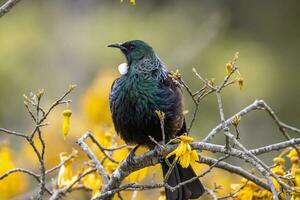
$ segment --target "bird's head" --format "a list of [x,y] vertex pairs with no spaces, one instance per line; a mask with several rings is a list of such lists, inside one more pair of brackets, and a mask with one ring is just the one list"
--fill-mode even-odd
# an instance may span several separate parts
[[150,56],[155,56],[154,50],[153,50],[151,46],[149,46],[146,42],[139,40],[134,40],[123,43],[119,43],[108,45],[108,47],[119,48],[125,56],[127,61],[128,66],[130,66],[130,65],[138,62],[144,58]]

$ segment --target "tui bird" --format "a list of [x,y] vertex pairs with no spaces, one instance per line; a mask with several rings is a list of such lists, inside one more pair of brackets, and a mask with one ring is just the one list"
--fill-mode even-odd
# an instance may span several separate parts
[[[171,139],[186,132],[186,127],[183,112],[183,97],[181,89],[169,76],[169,72],[154,51],[153,48],[143,41],[139,40],[133,40],[120,44],[112,44],[108,46],[120,49],[125,56],[127,61],[127,65],[128,69],[117,79],[113,82],[109,99],[110,103],[110,108],[114,125],[116,131],[127,144],[134,144],[146,146],[153,150],[155,145],[149,138],[150,135],[157,141],[162,141],[162,134],[160,121],[155,111],[158,110],[165,113],[164,129],[166,142]],[[168,200],[186,200],[192,198],[198,198],[204,193],[204,189],[199,179],[184,185],[177,190],[173,191],[166,189],[166,195]],[[180,164],[176,164],[167,181],[170,186],[175,186],[182,182],[197,176],[190,165],[188,168],[182,168]],[[165,161],[161,161],[164,177],[169,168]],[[173,157],[169,160],[172,164]]]

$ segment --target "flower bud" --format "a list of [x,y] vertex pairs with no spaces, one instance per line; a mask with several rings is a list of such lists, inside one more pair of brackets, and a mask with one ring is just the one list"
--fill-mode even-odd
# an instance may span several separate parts
[[63,111],[63,136],[65,140],[66,138],[67,134],[68,136],[70,125],[70,118],[72,114],[72,111],[69,109],[67,109]]
[[237,79],[238,84],[241,91],[243,88],[244,82],[244,78],[241,76],[240,75]]
[[233,67],[231,62],[228,62],[226,65],[226,75],[229,76],[231,72],[232,68]]

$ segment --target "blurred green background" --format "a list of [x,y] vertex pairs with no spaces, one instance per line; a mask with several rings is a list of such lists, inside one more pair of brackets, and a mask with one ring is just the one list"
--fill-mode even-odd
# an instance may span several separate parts
[[[217,82],[222,81],[225,75],[225,65],[233,56],[236,51],[240,52],[238,66],[245,80],[243,91],[239,91],[237,84],[229,88],[223,93],[225,116],[230,116],[257,99],[263,99],[272,106],[283,121],[299,127],[300,108],[298,104],[300,100],[299,80],[300,66],[300,5],[299,1],[268,0],[264,1],[202,0],[137,0],[135,7],[125,0],[122,4],[117,0],[56,0],[46,1],[24,0],[0,20],[0,126],[16,130],[27,130],[32,124],[23,107],[23,99],[22,94],[44,88],[49,101],[61,94],[72,83],[79,85],[72,98],[76,103],[81,95],[99,74],[110,71],[118,77],[117,66],[124,61],[121,53],[106,47],[109,43],[138,39],[144,40],[151,44],[161,58],[171,70],[179,69],[187,83],[194,89],[200,88],[200,83],[191,71],[194,66],[203,77],[216,78]],[[248,147],[257,147],[284,139],[268,116],[261,111],[257,111],[243,118],[240,125],[241,141]],[[219,121],[216,98],[212,95],[205,99],[201,104],[197,121],[192,133],[195,138],[202,139]],[[193,108],[192,103],[186,95],[186,106],[191,115]],[[221,135],[213,141],[224,143]],[[15,140],[2,134],[0,139]],[[103,82],[109,88],[112,82]],[[265,158],[270,161],[273,155]]]

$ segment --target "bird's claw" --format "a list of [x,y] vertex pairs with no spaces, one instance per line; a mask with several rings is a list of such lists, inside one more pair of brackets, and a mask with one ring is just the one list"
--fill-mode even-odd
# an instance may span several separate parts
[[136,145],[133,149],[131,149],[126,159],[126,161],[129,165],[133,165],[135,163],[134,156],[135,158],[135,153],[139,146],[140,145]]
[[155,154],[160,155],[162,155],[162,153],[164,150],[163,146],[161,145],[156,145],[154,148],[154,150]]

